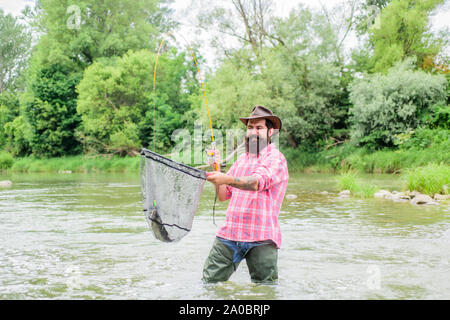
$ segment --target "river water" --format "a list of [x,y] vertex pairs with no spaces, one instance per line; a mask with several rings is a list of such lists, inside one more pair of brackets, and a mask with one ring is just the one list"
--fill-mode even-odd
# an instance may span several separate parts
[[[131,174],[16,174],[0,176],[0,180],[13,180],[13,187],[0,190],[0,299],[450,299],[450,208],[448,204],[424,207],[378,199],[337,199],[336,176],[325,174],[291,174],[287,194],[297,195],[296,199],[285,199],[280,216],[283,240],[278,259],[279,281],[278,285],[256,285],[251,283],[244,260],[228,282],[205,285],[201,280],[203,263],[207,256],[218,228],[213,224],[212,213],[214,191],[211,184],[206,182],[192,230],[187,236],[177,243],[162,243],[154,238],[143,216],[139,176]],[[404,184],[397,176],[381,175],[366,175],[364,179],[386,189],[400,190]],[[216,225],[224,221],[226,203],[218,203],[216,207]]]

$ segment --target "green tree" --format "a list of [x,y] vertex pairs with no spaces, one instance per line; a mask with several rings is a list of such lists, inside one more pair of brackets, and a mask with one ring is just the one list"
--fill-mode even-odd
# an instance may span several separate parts
[[373,54],[370,58],[370,63],[371,71],[378,72],[385,72],[397,62],[402,60],[406,57],[415,57],[417,66],[422,67],[425,58],[429,57],[433,58],[437,56],[448,41],[448,32],[446,37],[436,37],[431,33],[429,23],[429,16],[432,11],[445,0],[425,0],[421,1],[411,0],[392,0],[381,12],[379,24],[369,29],[369,39],[370,43],[373,48]]
[[353,124],[351,134],[352,140],[355,144],[364,145],[372,149],[378,149],[384,147],[393,147],[397,135],[407,133],[417,128],[421,123],[425,116],[434,105],[445,103],[446,95],[446,78],[442,75],[433,75],[420,71],[413,71],[415,60],[411,58],[401,63],[397,63],[393,68],[389,69],[387,75],[379,74],[367,75],[362,79],[358,79],[350,84],[350,98],[353,105],[351,110]]
[[[228,60],[223,62],[212,78],[208,81],[207,88],[209,106],[211,110],[211,116],[215,127],[219,129],[236,128],[243,128],[237,118],[250,112],[253,106],[258,105],[272,105],[269,93],[268,95],[266,84],[259,74],[252,73],[252,67],[238,66],[235,61]],[[205,102],[199,99],[203,105],[202,109],[199,109],[197,115],[202,118],[204,125],[209,127],[208,119],[208,115],[204,106]],[[245,53],[252,55],[248,50],[243,49],[240,53],[242,57]]]
[[278,107],[278,112],[284,119],[287,141],[291,147],[300,147],[308,149],[314,149],[320,147],[322,142],[333,136],[334,129],[339,121],[346,113],[347,106],[342,103],[341,99],[340,66],[325,61],[314,55],[297,55],[287,50],[281,50],[276,53],[276,58],[271,62],[274,63],[268,71],[267,77],[268,87],[274,99],[280,92],[281,103]]
[[[181,115],[190,108],[187,96],[192,93],[182,85],[193,81],[189,77],[194,67],[186,61],[185,53],[178,54],[174,51],[161,55],[158,64],[155,92],[153,90],[153,73],[156,54],[145,49],[135,52],[130,51],[122,57],[98,61],[86,69],[84,77],[77,89],[79,96],[77,109],[82,118],[82,125],[78,133],[87,152],[106,152],[124,154],[136,154],[142,146],[147,147],[153,144],[153,123],[156,119],[156,139],[155,143],[158,151],[167,150],[171,145],[171,133],[182,125]],[[155,118],[153,111],[155,107]]]
[[18,116],[19,112],[19,100],[16,94],[15,94],[10,91],[6,91],[0,94],[0,148],[5,148],[6,140],[7,139],[5,129],[5,125],[10,122],[14,120],[14,118]]
[[81,151],[80,146],[75,137],[74,132],[80,122],[80,118],[76,111],[76,103],[77,97],[75,88],[81,79],[81,73],[73,73],[69,68],[58,64],[54,64],[46,68],[42,68],[35,78],[40,80],[33,82],[29,93],[31,97],[24,102],[24,113],[28,122],[32,129],[33,137],[31,141],[32,152],[38,156],[59,156],[67,154],[75,154]]
[[25,67],[29,54],[31,42],[31,36],[30,34],[24,25],[18,23],[17,19],[10,14],[4,15],[4,11],[0,9],[0,94],[4,91],[8,89],[14,90],[19,85],[17,82]]
[[364,1],[360,1],[357,12],[355,16],[355,29],[358,35],[361,36],[366,35],[372,27],[377,27],[379,22],[379,15],[382,10],[392,1],[390,0],[366,0]]
[[[198,26],[212,35],[212,43],[230,58],[232,54],[236,49],[245,48],[250,48],[254,55],[258,56],[260,51],[264,48],[271,45],[275,46],[283,42],[272,31],[272,21],[275,19],[274,14],[274,0],[232,0],[228,2],[220,2],[202,1],[201,11],[198,16]],[[232,48],[229,43],[239,43],[238,47]],[[231,41],[224,41],[226,39]]]
[[157,43],[156,39],[161,33],[167,31],[176,24],[170,19],[170,11],[165,6],[165,0],[107,0],[103,1],[83,0],[38,0],[34,12],[30,14],[32,22],[36,32],[43,34],[41,39],[42,45],[40,49],[51,53],[49,58],[62,55],[68,61],[72,61],[84,67],[91,64],[97,58],[104,57],[121,56],[129,50],[134,50],[146,48],[155,49]]
[[[273,21],[273,36],[282,41],[278,45],[261,48],[256,58],[252,47],[235,50],[231,58],[226,60],[209,80],[207,85],[210,105],[215,128],[228,128],[239,126],[238,116],[248,114],[254,105],[261,104],[269,107],[283,119],[283,128],[280,141],[291,146],[312,149],[322,146],[324,140],[336,136],[338,130],[345,129],[349,105],[346,84],[351,78],[342,61],[342,47],[338,46],[343,36],[334,31],[333,22],[323,13],[315,13],[305,7],[299,7],[291,12],[288,18]],[[203,122],[207,121],[203,112]]]
[[[28,10],[27,16],[36,33],[41,36],[33,54],[27,76],[27,88],[24,100],[23,117],[31,126],[32,138],[30,142],[33,153],[40,156],[58,156],[81,152],[82,148],[76,132],[81,119],[76,110],[78,95],[76,87],[83,77],[84,70],[95,61],[123,55],[129,50],[145,48],[155,49],[157,42],[157,35],[173,26],[168,9],[164,9],[165,1],[153,0],[109,0],[103,1],[83,0],[79,1],[65,0],[37,0],[35,10]],[[117,137],[114,141],[125,141]]]
[[10,152],[15,156],[26,156],[30,154],[31,148],[30,141],[32,140],[33,136],[30,125],[21,114],[13,120],[5,124],[4,128],[5,132],[6,150]]

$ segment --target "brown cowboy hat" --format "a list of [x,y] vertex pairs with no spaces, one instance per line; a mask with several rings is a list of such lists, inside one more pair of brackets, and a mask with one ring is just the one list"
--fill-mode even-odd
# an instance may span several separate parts
[[278,116],[274,115],[273,114],[271,110],[262,106],[255,106],[252,111],[249,117],[238,118],[246,125],[247,125],[248,120],[253,119],[262,119],[264,118],[269,120],[273,123],[274,127],[274,129],[280,130],[282,126],[282,124],[281,120]]

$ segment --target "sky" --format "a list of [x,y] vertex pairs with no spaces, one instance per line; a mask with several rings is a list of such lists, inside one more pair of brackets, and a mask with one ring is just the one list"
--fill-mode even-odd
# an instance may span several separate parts
[[[210,68],[215,60],[215,51],[209,46],[208,39],[208,34],[204,31],[200,32],[195,27],[195,21],[197,13],[203,10],[202,5],[207,5],[211,1],[203,0],[174,0],[171,6],[174,10],[174,19],[181,23],[180,27],[178,32],[190,42],[198,41],[202,41],[202,54],[207,61]],[[275,6],[275,15],[282,17],[286,17],[292,9],[301,3],[313,9],[320,9],[322,5],[328,9],[332,8],[343,3],[343,0],[274,0]],[[439,8],[439,10],[431,15],[431,29],[435,31],[447,27],[450,29],[450,0],[446,0],[445,4]],[[15,16],[19,16],[26,5],[33,6],[35,0],[0,0],[0,8],[6,13],[10,13]],[[347,51],[357,46],[358,40],[354,34],[349,34],[346,39],[344,46]]]

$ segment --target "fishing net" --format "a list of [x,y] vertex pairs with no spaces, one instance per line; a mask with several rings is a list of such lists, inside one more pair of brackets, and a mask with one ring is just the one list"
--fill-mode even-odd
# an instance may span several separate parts
[[147,149],[142,149],[141,154],[141,183],[143,198],[144,213],[150,229],[152,230],[156,238],[165,242],[171,242],[180,240],[191,230],[193,221],[195,215],[206,178],[205,172],[171,160]]

